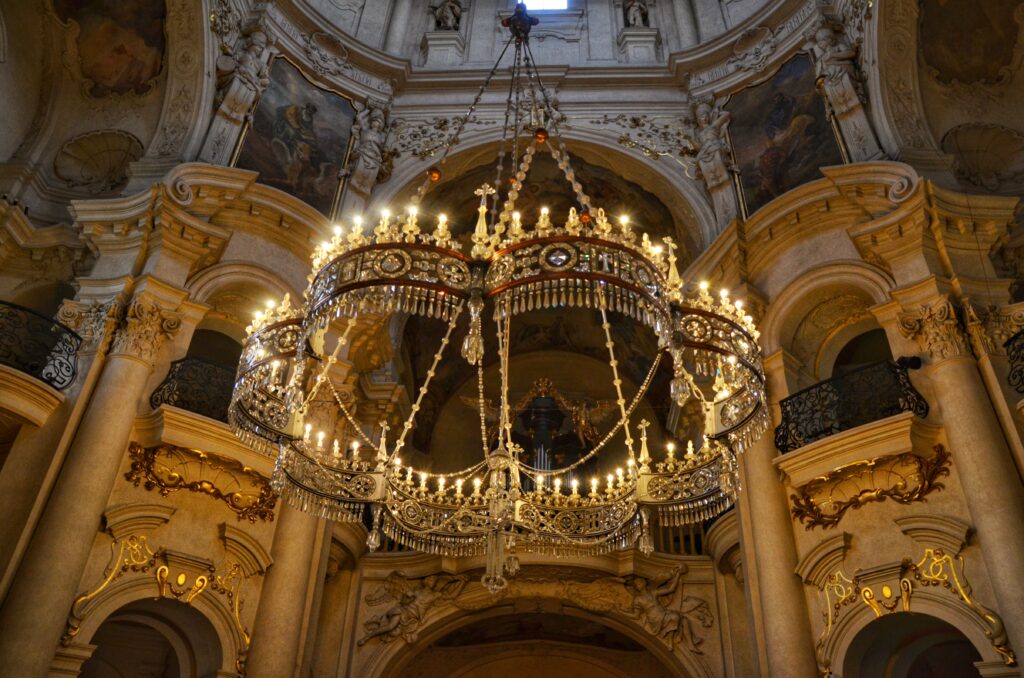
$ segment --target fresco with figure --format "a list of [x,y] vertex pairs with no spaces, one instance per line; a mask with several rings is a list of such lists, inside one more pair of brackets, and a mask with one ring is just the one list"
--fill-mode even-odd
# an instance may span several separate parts
[[77,30],[76,40],[82,76],[91,82],[87,90],[89,95],[98,97],[131,93],[143,94],[149,91],[162,70],[165,47],[164,23],[166,14],[165,3],[161,0],[53,0],[53,10],[60,19]]
[[1018,36],[1024,28],[1024,2],[1020,0],[974,0],[970,2],[947,0],[921,2],[920,13],[921,53],[924,64],[936,79],[945,84],[957,83],[970,84],[979,82],[989,84],[1006,84],[1012,76]]
[[296,67],[284,58],[277,58],[272,65],[269,84],[256,106],[250,126],[243,138],[235,163],[237,167],[260,172],[260,182],[282,190],[304,201],[328,217],[332,215],[340,185],[339,173],[345,164],[355,112],[351,102],[340,95],[319,88],[308,81]]
[[823,99],[816,90],[814,70],[808,56],[800,55],[790,60],[768,81],[733,95],[725,108],[732,114],[729,130],[747,214],[751,214],[770,201],[795,187],[821,177],[819,167],[843,164],[843,155],[826,111]]

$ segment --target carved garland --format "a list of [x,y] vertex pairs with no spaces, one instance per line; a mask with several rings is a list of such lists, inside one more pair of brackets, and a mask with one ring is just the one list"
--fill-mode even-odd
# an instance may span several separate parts
[[858,462],[839,468],[800,487],[791,496],[793,518],[805,524],[807,531],[816,527],[835,528],[848,510],[859,508],[869,503],[891,499],[903,505],[922,500],[933,491],[945,489],[939,479],[950,474],[950,453],[941,445],[934,445],[934,454],[930,459],[911,453],[881,457],[871,460]]
[[237,516],[239,520],[246,519],[253,523],[258,520],[273,521],[277,498],[267,479],[254,470],[236,461],[185,448],[169,445],[145,448],[132,441],[127,452],[132,460],[131,468],[124,476],[136,486],[142,485],[146,490],[158,490],[163,497],[182,489],[207,495],[224,502]]

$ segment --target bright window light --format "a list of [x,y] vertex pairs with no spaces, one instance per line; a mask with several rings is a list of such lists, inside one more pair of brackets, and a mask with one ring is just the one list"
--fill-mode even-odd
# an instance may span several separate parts
[[566,10],[568,5],[568,0],[525,0],[529,11],[540,10]]

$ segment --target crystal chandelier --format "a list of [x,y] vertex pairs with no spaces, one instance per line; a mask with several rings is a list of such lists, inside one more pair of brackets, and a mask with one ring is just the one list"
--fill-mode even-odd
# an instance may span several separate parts
[[[512,35],[413,201],[414,205],[440,177],[440,168],[510,47],[515,50],[496,183],[478,188],[478,216],[465,253],[442,214],[431,231],[422,229],[415,205],[397,219],[385,210],[370,234],[357,217],[314,251],[311,279],[300,306],[287,299],[260,315],[248,329],[229,415],[234,430],[244,442],[278,456],[272,484],[288,503],[328,519],[369,523],[368,548],[378,549],[384,536],[416,550],[456,557],[486,555],[483,583],[496,593],[519,568],[517,553],[592,555],[637,545],[645,554],[653,551],[653,524],[675,526],[706,520],[729,508],[737,491],[736,454],[762,434],[767,424],[763,372],[754,321],[724,290],[719,296],[680,277],[671,237],[656,245],[623,217],[614,222],[582,191],[557,128],[558,116],[534,65],[527,36],[537,21],[520,5],[504,23]],[[527,312],[576,307],[599,315],[617,416],[608,431],[578,459],[564,466],[532,465],[513,437],[514,410],[509,392],[511,328]],[[435,318],[447,327],[402,427],[366,431],[332,380],[332,368],[360,322],[397,313]],[[403,465],[401,456],[438,368],[446,360],[464,360],[476,369],[481,433],[479,462],[459,471],[437,474]],[[696,399],[703,415],[703,444],[677,457],[671,444],[666,458],[655,463],[648,450],[647,421],[636,421],[635,409],[646,395],[664,354],[671,362],[670,398],[679,406]],[[544,208],[529,227],[514,206],[537,150],[549,151],[571,186],[578,203],[559,226]],[[609,319],[616,315],[652,331],[659,342],[645,379],[632,394],[625,390]],[[330,399],[352,434],[350,441],[329,440],[309,422],[310,403]],[[484,392],[486,359],[498,363],[499,394],[497,435],[488,436]],[[615,472],[580,487],[578,471],[599,455],[623,460]],[[508,151],[519,162],[503,196],[501,172]],[[465,320],[469,329],[458,350],[450,346],[452,333]],[[484,332],[493,332],[497,355],[485,356]]]

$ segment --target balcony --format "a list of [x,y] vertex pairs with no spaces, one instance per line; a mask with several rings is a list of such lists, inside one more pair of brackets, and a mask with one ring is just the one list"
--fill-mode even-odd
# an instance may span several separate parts
[[929,409],[927,402],[913,386],[908,375],[908,370],[920,368],[921,362],[918,357],[873,363],[809,387],[781,401],[782,422],[775,430],[775,445],[781,452],[789,452],[826,437],[903,412],[910,412],[922,418],[927,416]]
[[63,390],[73,382],[77,373],[77,353],[82,343],[81,337],[65,325],[31,310],[12,303],[0,302],[0,363],[43,381],[57,390]]
[[1004,345],[1009,363],[1010,369],[1008,376],[1008,382],[1010,386],[1019,393],[1024,394],[1024,329],[1011,337]]
[[193,356],[188,356],[172,363],[166,378],[153,392],[150,399],[150,406],[155,409],[164,404],[190,411],[221,422],[227,422],[227,414],[233,388],[235,375],[234,370]]

